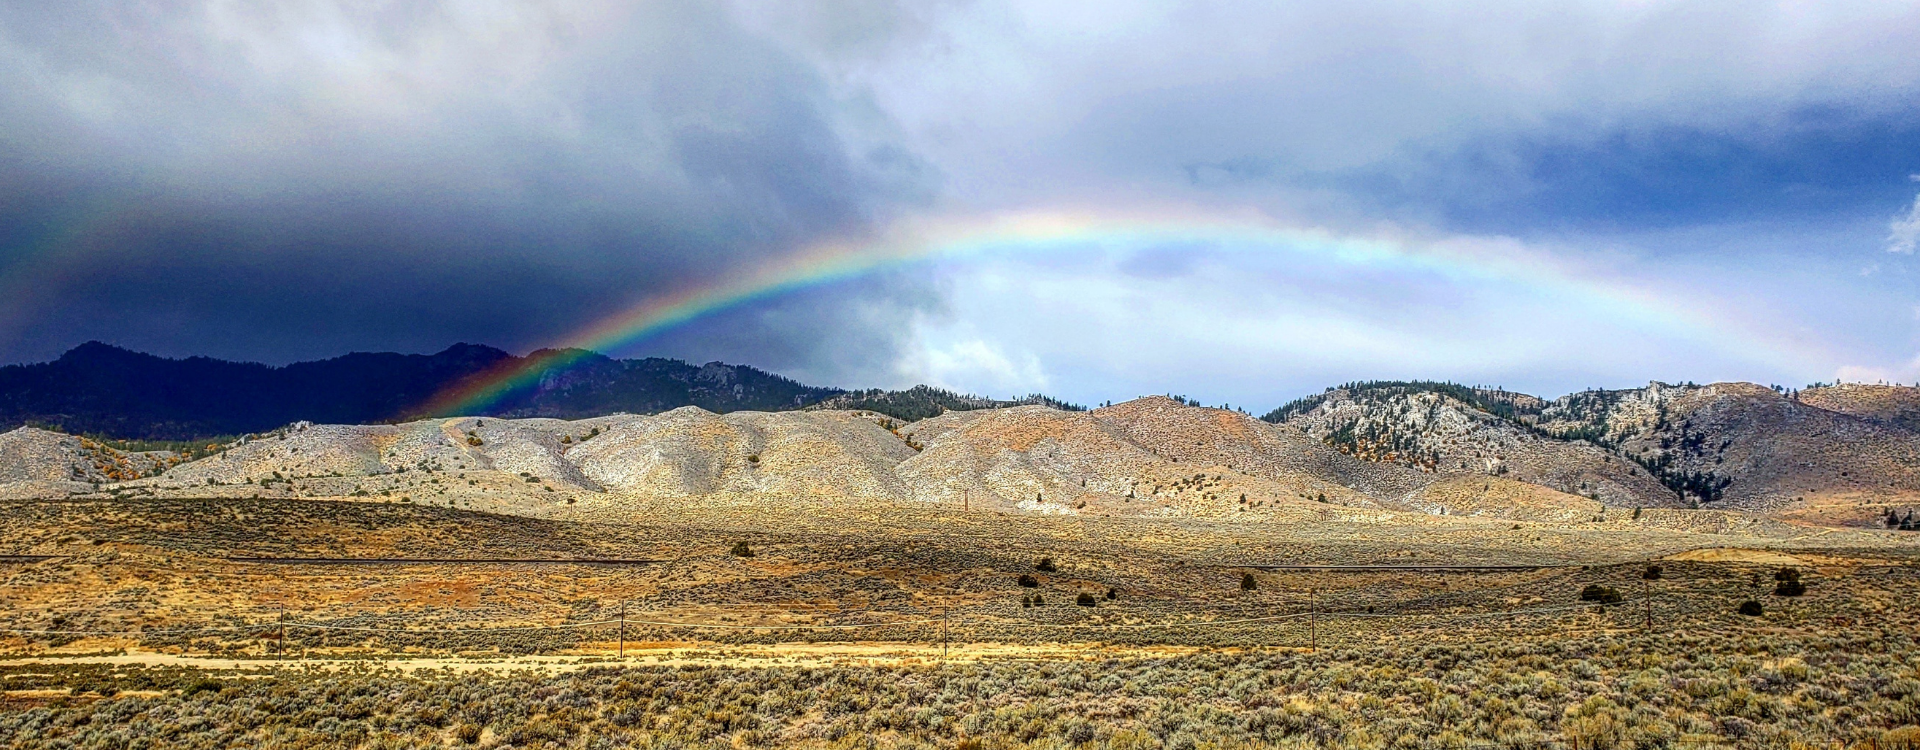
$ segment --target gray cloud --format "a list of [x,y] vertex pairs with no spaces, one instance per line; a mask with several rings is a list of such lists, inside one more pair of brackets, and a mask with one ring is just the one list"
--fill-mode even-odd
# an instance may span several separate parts
[[[859,233],[893,211],[926,202],[935,173],[892,141],[885,116],[833,91],[811,68],[710,4],[397,4],[369,11],[347,4],[290,1],[273,3],[14,3],[0,9],[0,101],[0,225],[11,227],[0,268],[18,296],[0,315],[0,356],[11,359],[43,357],[89,337],[165,352],[285,359],[369,348],[433,349],[459,339],[525,348],[551,343],[576,327],[662,292],[710,280],[821,238]],[[733,320],[736,360],[760,361],[747,343],[759,336],[781,365],[805,365],[786,342],[876,323],[831,305],[816,305],[777,326],[755,317]],[[867,332],[884,357],[886,332]]]

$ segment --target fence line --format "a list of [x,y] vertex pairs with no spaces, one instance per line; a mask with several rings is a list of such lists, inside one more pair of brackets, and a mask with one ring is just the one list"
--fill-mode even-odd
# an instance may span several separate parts
[[[1328,619],[1392,619],[1403,618],[1466,619],[1560,612],[1606,606],[1594,602],[1576,604],[1485,612],[1449,613],[1378,613],[1323,611],[1307,611],[1276,615],[1226,620],[1199,620],[1146,623],[1054,623],[969,621],[963,613],[954,613],[952,619],[932,618],[874,623],[747,625],[704,622],[679,622],[633,619],[609,619],[548,625],[465,628],[388,628],[279,621],[268,621],[243,625],[122,631],[104,630],[56,630],[0,628],[0,633],[31,635],[82,635],[137,636],[241,631],[279,628],[307,630],[428,635],[436,634],[459,635],[510,632],[555,631],[622,624],[694,629],[741,630],[848,630],[948,623],[952,628],[993,624],[1025,628],[1096,630],[1128,630],[1202,628],[1285,621],[1313,617]],[[1617,601],[1611,607],[1651,601],[1660,597],[1651,596]]]

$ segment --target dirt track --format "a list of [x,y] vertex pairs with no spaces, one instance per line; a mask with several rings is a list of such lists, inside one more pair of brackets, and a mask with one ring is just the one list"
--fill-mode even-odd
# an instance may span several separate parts
[[73,643],[64,650],[70,653],[0,660],[0,667],[30,665],[95,664],[186,667],[211,670],[278,670],[363,668],[369,666],[407,671],[446,669],[461,672],[488,670],[519,670],[568,671],[594,667],[707,665],[737,667],[764,667],[922,664],[943,661],[1064,660],[1088,661],[1174,657],[1210,650],[1198,647],[1168,646],[1139,647],[1101,644],[1054,644],[954,643],[947,649],[923,643],[865,642],[822,644],[795,643],[717,647],[709,644],[675,643],[628,643],[625,658],[618,657],[615,643],[592,643],[559,655],[513,656],[482,654],[458,657],[430,657],[342,658],[337,655],[278,658],[230,658],[171,654],[139,650],[107,654],[85,652],[120,645],[96,641]]

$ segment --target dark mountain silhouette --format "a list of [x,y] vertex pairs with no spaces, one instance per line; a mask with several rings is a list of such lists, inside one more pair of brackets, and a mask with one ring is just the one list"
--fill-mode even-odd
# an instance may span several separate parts
[[[445,389],[555,352],[535,352],[525,359],[487,346],[458,344],[436,354],[359,353],[278,367],[205,358],[169,359],[89,341],[51,362],[0,367],[0,430],[33,423],[67,431],[136,439],[183,440],[266,431],[296,421],[347,424],[372,423],[425,416],[423,406]],[[597,354],[573,352],[579,358],[506,395],[478,413],[490,416],[578,418],[618,412],[649,413],[690,405],[716,412],[794,409],[842,393],[841,389],[812,387],[750,367],[715,362],[703,365],[658,358],[618,360]]]

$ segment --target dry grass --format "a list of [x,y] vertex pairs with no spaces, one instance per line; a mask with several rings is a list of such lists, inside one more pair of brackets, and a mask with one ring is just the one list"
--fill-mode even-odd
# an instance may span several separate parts
[[[1660,747],[1701,739],[1747,748],[1816,740],[1868,741],[1920,719],[1920,655],[1913,650],[1920,595],[1910,535],[1750,528],[1721,534],[1690,533],[1649,521],[1554,525],[1465,518],[1256,524],[1186,520],[1064,518],[915,509],[649,506],[645,524],[507,517],[409,505],[286,500],[157,500],[9,503],[0,508],[0,552],[60,555],[56,560],[0,567],[0,627],[61,633],[17,633],[0,646],[22,662],[0,665],[11,710],[0,716],[0,746],[403,747],[480,744],[544,747],[785,746],[1460,747],[1478,741],[1537,748],[1579,737],[1583,747]],[[226,562],[230,554],[342,556],[643,557],[673,561],[650,567],[413,565],[292,568]],[[618,625],[588,625],[615,616],[624,601],[631,620],[732,626],[721,630],[630,622],[629,643],[654,643],[653,665],[506,672],[432,667],[485,664],[505,653],[611,657]],[[1257,572],[1258,589],[1240,590],[1243,563],[1524,563],[1543,569],[1481,573]],[[62,662],[56,652],[126,651],[242,657],[237,667]],[[1776,567],[1796,560],[1810,592],[1793,600],[1770,596]],[[839,630],[835,626],[937,619],[944,610],[956,658],[937,660],[938,622]],[[1589,583],[1617,588],[1629,601],[1604,608],[1577,601]],[[261,659],[281,652],[332,659],[326,668]],[[1768,605],[1757,619],[1734,612],[1749,597]],[[1664,577],[1643,584],[1641,570],[1663,557]],[[1072,605],[1078,592],[1100,593],[1096,608]],[[391,658],[417,659],[412,670],[385,671]],[[1020,599],[1037,590],[1048,604],[1022,608]],[[1019,574],[1037,575],[1038,589],[1019,587]],[[754,557],[727,554],[741,540]]]

